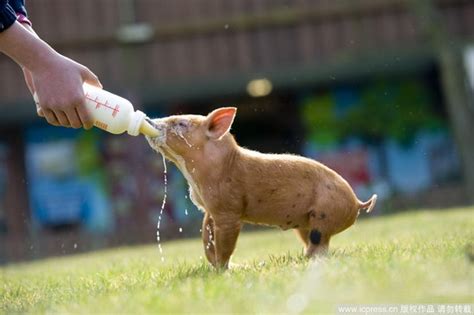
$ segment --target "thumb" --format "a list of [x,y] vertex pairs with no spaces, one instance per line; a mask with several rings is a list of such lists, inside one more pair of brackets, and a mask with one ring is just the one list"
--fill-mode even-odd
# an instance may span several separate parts
[[102,89],[103,87],[97,76],[91,71],[87,68],[83,68],[85,69],[82,72],[82,78],[84,82]]
[[45,117],[44,113],[41,107],[37,106],[37,115],[40,117]]

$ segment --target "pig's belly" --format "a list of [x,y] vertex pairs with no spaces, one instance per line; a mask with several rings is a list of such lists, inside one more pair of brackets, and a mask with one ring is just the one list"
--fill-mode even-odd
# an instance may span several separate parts
[[308,228],[308,222],[309,214],[300,212],[296,209],[280,208],[267,209],[248,209],[242,219],[243,222],[254,224],[279,227],[284,230],[298,228]]

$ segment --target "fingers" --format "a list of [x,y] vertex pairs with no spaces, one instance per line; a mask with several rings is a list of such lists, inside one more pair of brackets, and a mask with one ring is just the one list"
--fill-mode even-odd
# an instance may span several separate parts
[[53,111],[52,111],[48,109],[43,109],[44,117],[47,121],[50,124],[54,126],[60,126],[60,124],[56,116]]
[[36,107],[37,109],[37,115],[40,117],[45,117],[44,113],[42,108],[37,105]]
[[83,126],[83,124],[80,117],[77,112],[75,108],[74,108],[67,110],[66,114],[71,127],[77,129]]
[[[85,108],[86,104],[84,95],[81,89],[81,96],[72,99],[70,105],[66,107],[64,111],[67,116],[68,121],[71,127],[76,128],[85,127],[83,128],[89,129],[92,127],[88,118],[88,114]],[[84,118],[84,119],[88,126],[85,126],[79,113],[80,111]]]
[[[92,128],[93,124],[87,112],[88,111],[80,111],[73,109],[67,113],[60,111],[54,111],[47,109],[43,109],[38,106],[37,109],[37,113],[39,117],[43,117],[51,124],[56,126],[71,127],[77,129],[83,127],[86,129]],[[82,118],[80,113],[81,112],[83,117]]]
[[76,107],[75,110],[79,118],[83,128],[87,130],[92,128],[94,123],[94,122],[91,116],[87,110],[85,106],[78,106],[80,107]]
[[61,111],[54,111],[54,113],[61,126],[67,127],[71,127],[71,124],[68,118],[68,117],[65,112]]
[[56,105],[50,106],[46,105],[42,106],[36,103],[37,112],[38,116],[43,117],[50,123],[56,126],[60,126],[78,128],[84,127],[85,129],[89,129],[93,127],[93,120],[90,116],[87,110],[85,101],[84,96],[80,90],[80,95],[71,99],[69,103],[65,104],[68,106],[62,106]]
[[82,74],[82,78],[84,81],[84,82],[94,86],[98,87],[102,89],[103,87],[97,76],[91,71],[86,67],[84,67],[84,68],[81,74]]

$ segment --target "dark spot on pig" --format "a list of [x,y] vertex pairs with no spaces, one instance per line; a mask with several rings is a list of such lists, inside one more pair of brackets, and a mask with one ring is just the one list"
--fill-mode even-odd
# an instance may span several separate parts
[[326,184],[326,186],[328,190],[332,190],[332,188],[330,184]]
[[228,182],[228,183],[232,181],[232,180],[229,176],[227,179],[226,177],[226,182]]
[[297,197],[301,197],[301,194],[299,193],[298,192]]
[[313,209],[311,209],[310,212],[310,216],[311,218],[315,218],[316,216],[316,215]]
[[309,237],[312,244],[316,245],[320,244],[321,238],[321,233],[317,230],[315,229],[310,232],[310,236]]
[[292,221],[287,221],[286,223],[287,225],[291,225],[292,223]]
[[319,219],[323,220],[324,219],[326,218],[326,214],[323,212],[322,212],[319,217]]
[[257,202],[260,203],[263,201],[260,199],[258,199]]
[[270,193],[273,194],[278,190],[276,189],[271,189]]
[[246,195],[245,195],[242,197],[243,209],[247,209],[248,204],[248,200]]
[[288,214],[287,213],[286,218],[289,218],[291,216]]
[[299,225],[296,225],[292,228],[299,228]]
[[292,208],[295,208],[296,206],[296,204],[294,204],[293,203]]

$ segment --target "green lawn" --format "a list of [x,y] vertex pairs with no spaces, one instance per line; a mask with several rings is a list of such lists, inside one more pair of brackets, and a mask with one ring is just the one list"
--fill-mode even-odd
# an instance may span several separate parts
[[156,245],[115,249],[79,255],[0,267],[0,313],[134,313],[221,313],[225,312],[252,313],[333,313],[338,303],[472,303],[474,299],[474,264],[472,260],[474,239],[474,207],[439,211],[416,211],[358,221],[355,226],[333,238],[329,257],[310,262],[303,258],[299,242],[291,231],[284,232],[277,230],[241,234],[233,260],[235,264],[230,271],[218,273],[211,269],[203,259],[202,243],[197,240],[176,241],[163,244],[165,263],[161,262]]

